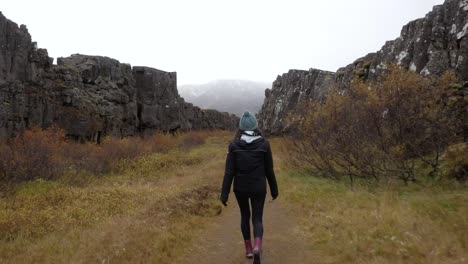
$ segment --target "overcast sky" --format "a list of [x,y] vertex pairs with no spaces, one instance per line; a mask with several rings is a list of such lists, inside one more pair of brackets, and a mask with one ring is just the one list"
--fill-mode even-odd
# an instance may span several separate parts
[[431,10],[433,5],[442,4],[444,0],[287,0],[283,1],[267,0],[169,0],[165,1],[145,0],[122,1],[118,0],[82,0],[78,1],[64,0],[1,0],[0,9],[6,17],[20,24],[26,24],[33,38],[41,48],[47,48],[51,57],[69,56],[74,53],[108,56],[130,64],[148,66],[167,71],[178,71],[178,84],[196,84],[218,79],[245,79],[272,83],[276,76],[292,69],[308,69],[312,67],[333,71],[352,62],[365,54],[379,50],[386,41],[398,37],[402,26],[411,20],[422,17]]

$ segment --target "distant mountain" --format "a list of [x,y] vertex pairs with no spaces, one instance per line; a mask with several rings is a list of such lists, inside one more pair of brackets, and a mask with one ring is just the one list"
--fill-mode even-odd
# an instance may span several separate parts
[[264,100],[266,88],[271,88],[271,84],[266,83],[241,80],[218,80],[206,84],[196,85],[184,85],[178,86],[179,93],[186,101],[205,109],[213,109],[224,112],[228,112],[240,116],[245,111],[249,111],[256,114],[260,109]]

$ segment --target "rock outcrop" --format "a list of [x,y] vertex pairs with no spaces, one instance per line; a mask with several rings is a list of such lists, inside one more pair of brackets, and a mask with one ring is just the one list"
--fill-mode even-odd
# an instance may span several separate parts
[[333,86],[335,77],[334,73],[313,69],[308,71],[298,70],[290,70],[289,72],[277,77],[276,81],[273,82],[272,89],[265,90],[265,102],[260,113],[259,122],[259,127],[264,131],[270,134],[280,134],[287,133],[289,128],[287,120],[289,114],[299,105],[307,100],[314,99],[319,99],[323,97],[329,87]]
[[31,37],[25,25],[18,26],[17,24],[5,18],[0,11],[0,83],[3,83],[11,81],[33,81],[40,79],[43,69],[48,67],[52,64],[52,60],[48,56],[47,51],[43,49],[37,49],[36,45],[37,44],[31,41]]
[[[295,73],[284,74],[275,81],[272,90],[266,92],[271,95],[266,98],[259,114],[259,122],[264,132],[272,134],[280,134],[287,131],[287,122],[281,122],[281,118],[287,116],[300,100],[313,99],[318,96],[314,94],[297,100],[297,95],[308,89],[315,90],[320,90],[319,96],[325,94],[327,90],[335,86],[339,89],[346,89],[354,79],[371,80],[378,79],[390,64],[396,64],[403,68],[426,76],[440,74],[448,70],[453,70],[463,82],[468,80],[468,0],[446,0],[444,4],[436,6],[423,18],[412,21],[403,27],[400,37],[392,41],[388,41],[378,52],[369,54],[347,66],[339,69],[336,73],[325,73],[333,80],[318,84],[307,81],[311,78],[310,74],[299,74],[300,80],[291,79],[290,75]],[[316,72],[317,70],[312,69],[308,72]]]
[[133,67],[133,75],[136,81],[138,110],[139,131],[148,131],[157,130],[170,131],[179,130],[222,129],[235,129],[238,124],[238,118],[233,115],[212,110],[204,110],[191,104],[186,102],[179,94],[177,88],[176,72],[170,73],[147,67]]
[[69,136],[82,140],[99,141],[104,135],[122,137],[157,131],[170,131],[198,129],[234,129],[239,119],[233,115],[210,110],[204,110],[187,103],[178,95],[176,73],[170,73],[146,67],[132,67],[111,58],[99,56],[89,56],[76,54],[66,58],[58,58],[57,65],[53,65],[46,49],[38,49],[24,25],[19,26],[7,19],[0,12],[0,139],[9,138],[30,127],[43,127],[58,126],[64,129]]

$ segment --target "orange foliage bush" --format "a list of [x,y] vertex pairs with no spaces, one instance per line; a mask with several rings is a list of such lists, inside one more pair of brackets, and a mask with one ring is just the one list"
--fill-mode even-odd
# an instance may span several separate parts
[[206,137],[209,136],[208,132],[204,131],[193,131],[195,132],[185,134],[183,135],[180,141],[179,146],[183,148],[189,148],[195,146],[200,145],[204,143]]
[[204,143],[206,137],[210,135],[210,132],[196,131],[174,135],[158,133],[150,136],[119,139],[113,138],[105,138],[100,145],[92,143],[80,143],[67,139],[63,130],[56,128],[44,129],[35,128],[28,131],[0,146],[0,183],[7,183],[14,184],[20,182],[41,178],[51,180],[58,178],[66,172],[101,174],[109,173],[120,160],[130,160],[156,152],[166,152],[175,148],[190,148]]
[[42,130],[36,128],[25,132],[20,136],[10,141],[9,143],[1,145],[0,150],[1,159],[0,166],[2,181],[20,181],[31,180],[40,177],[46,179],[50,179],[56,176],[58,172],[62,171],[63,167],[62,158],[62,149],[65,143],[65,137],[63,131],[55,128],[47,130]]

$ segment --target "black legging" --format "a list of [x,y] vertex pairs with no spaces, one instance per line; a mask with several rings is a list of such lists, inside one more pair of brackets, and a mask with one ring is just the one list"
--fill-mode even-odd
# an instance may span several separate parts
[[254,232],[254,238],[262,238],[263,234],[263,225],[262,221],[263,215],[263,211],[266,194],[254,195],[243,193],[235,193],[236,198],[239,205],[240,210],[241,214],[241,230],[245,241],[251,239],[250,230],[250,220],[251,212],[249,204],[249,198],[252,209],[252,220]]

